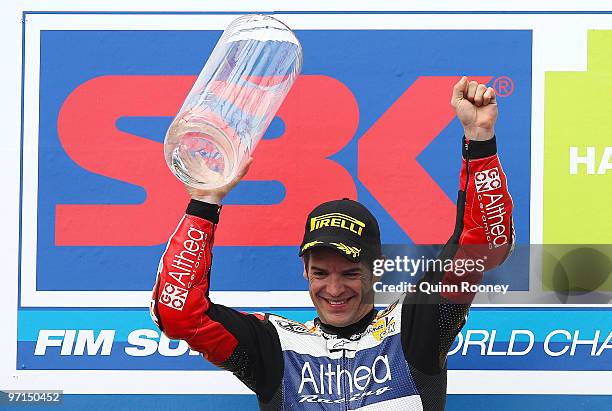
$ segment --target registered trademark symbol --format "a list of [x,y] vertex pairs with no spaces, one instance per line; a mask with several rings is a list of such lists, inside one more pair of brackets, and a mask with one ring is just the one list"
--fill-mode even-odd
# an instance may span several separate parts
[[500,76],[494,80],[493,87],[498,97],[507,97],[511,95],[514,91],[514,82],[510,77],[506,76]]

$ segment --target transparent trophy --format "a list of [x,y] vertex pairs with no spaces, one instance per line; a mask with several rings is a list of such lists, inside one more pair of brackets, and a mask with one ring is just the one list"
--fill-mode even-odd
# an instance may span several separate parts
[[165,160],[176,177],[184,183],[195,188],[208,189],[222,186],[232,180],[248,159],[269,125],[300,72],[302,64],[302,48],[295,34],[284,24],[273,17],[261,15],[247,15],[234,20],[224,32],[167,132],[164,144]]

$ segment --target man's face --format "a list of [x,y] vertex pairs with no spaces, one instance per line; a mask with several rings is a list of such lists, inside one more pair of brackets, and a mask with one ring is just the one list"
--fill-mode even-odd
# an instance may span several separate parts
[[355,263],[346,259],[338,252],[331,249],[321,247],[312,249],[305,270],[305,275],[309,283],[309,290],[310,296],[317,310],[319,317],[324,323],[338,327],[343,327],[354,323],[358,321],[373,308],[372,273],[363,263]]

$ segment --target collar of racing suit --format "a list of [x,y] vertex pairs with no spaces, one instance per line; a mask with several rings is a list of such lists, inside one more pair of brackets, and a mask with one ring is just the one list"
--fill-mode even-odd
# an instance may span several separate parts
[[330,338],[332,336],[353,340],[359,339],[368,326],[372,322],[378,311],[374,308],[358,321],[345,327],[337,327],[321,322],[319,318],[314,319],[315,323],[321,330],[324,334],[327,334],[326,338]]

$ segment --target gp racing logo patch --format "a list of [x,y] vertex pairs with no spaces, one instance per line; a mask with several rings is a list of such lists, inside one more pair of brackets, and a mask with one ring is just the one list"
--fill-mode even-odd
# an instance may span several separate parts
[[170,283],[166,283],[163,288],[162,293],[159,299],[159,302],[167,306],[176,310],[181,311],[183,308],[188,294],[188,290],[177,286]]
[[498,168],[494,166],[494,168],[475,173],[475,177],[476,191],[480,193],[481,192],[485,192],[501,188],[501,183],[500,174]]

